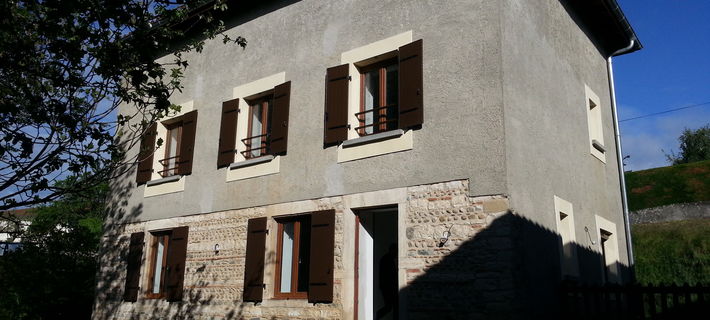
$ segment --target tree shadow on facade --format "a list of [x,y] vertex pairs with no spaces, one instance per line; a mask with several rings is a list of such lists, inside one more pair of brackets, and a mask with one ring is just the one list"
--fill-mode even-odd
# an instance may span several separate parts
[[[519,319],[560,318],[560,306],[559,289],[562,279],[559,235],[523,217],[509,212],[495,220],[486,228],[451,251],[437,263],[431,265],[409,282],[400,292],[403,316],[407,319]],[[598,284],[602,282],[605,265],[601,254],[587,246],[574,244],[580,275],[573,280],[581,283]],[[628,266],[619,265],[615,268],[620,274],[620,280],[625,281],[628,277]],[[435,250],[447,250],[448,244]]]

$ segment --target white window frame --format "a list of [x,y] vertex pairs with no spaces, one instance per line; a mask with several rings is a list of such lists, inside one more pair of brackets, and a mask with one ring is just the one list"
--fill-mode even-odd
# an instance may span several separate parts
[[608,149],[605,145],[604,139],[603,120],[602,109],[599,97],[593,92],[589,86],[585,85],[585,105],[587,116],[590,153],[595,157],[604,163],[606,163],[606,153]]
[[[555,195],[554,198],[555,216],[556,226],[561,240],[559,243],[561,272],[563,279],[567,277],[579,278],[579,265],[578,261],[575,226],[573,204]],[[569,256],[565,251],[566,246],[570,247]]]

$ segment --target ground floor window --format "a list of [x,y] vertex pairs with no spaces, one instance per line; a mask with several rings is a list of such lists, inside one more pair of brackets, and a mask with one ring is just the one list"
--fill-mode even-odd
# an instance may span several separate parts
[[148,298],[162,298],[165,294],[165,278],[167,262],[167,257],[170,235],[170,231],[159,232],[151,233],[152,237],[151,256],[149,274]]
[[309,282],[310,250],[310,215],[304,215],[286,219],[281,219],[278,221],[277,268],[276,276],[277,275],[275,295],[276,298],[307,298]]

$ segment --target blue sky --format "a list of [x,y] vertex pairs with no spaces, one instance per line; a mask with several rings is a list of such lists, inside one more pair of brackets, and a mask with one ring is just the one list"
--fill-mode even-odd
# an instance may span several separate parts
[[[710,102],[710,0],[617,0],[644,46],[641,51],[614,58],[614,69],[620,120],[679,107]],[[623,154],[632,156],[626,160],[626,170],[637,170],[668,165],[664,153],[677,151],[678,143],[677,138],[686,127],[693,129],[710,123],[710,104],[637,120],[621,122]]]

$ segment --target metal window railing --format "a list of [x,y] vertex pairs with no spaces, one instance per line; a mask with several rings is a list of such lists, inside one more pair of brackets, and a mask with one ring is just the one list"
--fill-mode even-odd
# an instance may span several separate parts
[[[241,151],[241,154],[247,159],[262,156],[268,154],[269,140],[269,133],[253,136],[248,137],[241,140],[246,147],[245,151]],[[255,156],[254,151],[258,150],[259,152]],[[257,143],[253,143],[254,139],[258,139]],[[257,148],[254,144],[260,144]]]
[[[159,160],[159,163],[163,166],[163,170],[162,170],[158,172],[163,178],[175,175],[177,174],[177,172],[179,161],[177,160],[181,157],[178,155],[176,156],[170,157],[163,159]],[[176,161],[170,161],[174,159]]]
[[[382,126],[386,128],[387,124],[392,123],[396,123],[398,120],[395,118],[390,118],[389,115],[397,111],[396,104],[387,105],[378,107],[355,113],[354,114],[360,123],[362,124],[354,129],[362,135],[367,135],[383,131],[385,130],[374,130],[370,133],[365,132],[364,128],[372,127],[377,128],[378,126]],[[369,124],[364,124],[366,122],[365,115],[369,113],[373,113],[373,117],[373,122]],[[386,112],[382,113],[374,113],[386,109]],[[374,121],[376,119],[378,121]]]

